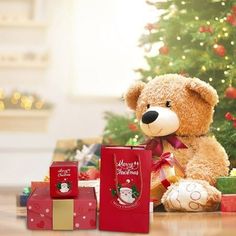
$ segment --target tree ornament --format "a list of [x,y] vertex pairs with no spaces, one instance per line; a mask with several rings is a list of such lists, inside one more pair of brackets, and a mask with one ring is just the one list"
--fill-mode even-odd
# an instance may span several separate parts
[[138,130],[138,128],[136,124],[132,123],[128,125],[128,128],[132,131],[134,132]]
[[234,122],[233,123],[233,127],[236,128],[236,117],[235,117],[229,112],[228,111],[225,115],[226,120]]
[[205,26],[203,25],[199,27],[199,32],[202,33],[213,33],[214,31],[212,27],[210,26]]
[[227,22],[231,24],[232,26],[236,26],[236,5],[234,5],[231,9],[231,14],[227,16],[226,21]]
[[218,56],[223,57],[225,56],[226,52],[226,50],[224,46],[222,45],[214,45],[213,49],[214,47],[214,51]]
[[168,55],[169,53],[169,48],[165,45],[160,48],[159,49],[159,53],[162,55]]
[[225,94],[225,96],[230,99],[236,99],[236,88],[231,86],[230,86],[226,89]]
[[226,19],[226,22],[230,23],[232,26],[236,26],[236,16],[231,14],[232,15],[228,15]]
[[231,12],[235,15],[236,15],[236,5],[235,5],[231,8]]

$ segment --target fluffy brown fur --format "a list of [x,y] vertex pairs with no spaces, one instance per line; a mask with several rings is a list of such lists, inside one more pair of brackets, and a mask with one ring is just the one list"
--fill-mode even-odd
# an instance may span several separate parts
[[164,141],[164,152],[168,151],[172,152],[179,162],[182,164],[186,171],[186,177],[201,180],[206,180],[213,186],[216,182],[216,178],[220,176],[224,176],[228,174],[229,163],[227,154],[223,148],[214,137],[208,135],[209,127],[213,120],[212,120],[214,108],[218,101],[218,97],[216,91],[208,84],[196,78],[188,78],[175,74],[167,74],[154,79],[145,85],[142,82],[132,86],[125,96],[125,100],[128,106],[136,112],[137,119],[140,120],[147,108],[147,104],[151,104],[153,106],[161,106],[165,107],[166,100],[171,100],[171,109],[178,115],[180,122],[180,127],[175,133],[182,142],[187,145],[188,149],[175,149]]

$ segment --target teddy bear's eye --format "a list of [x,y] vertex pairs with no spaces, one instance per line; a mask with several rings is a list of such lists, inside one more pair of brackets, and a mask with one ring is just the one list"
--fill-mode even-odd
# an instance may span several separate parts
[[149,109],[150,108],[150,104],[147,104],[147,109]]
[[171,106],[171,101],[166,101],[166,107],[170,108]]

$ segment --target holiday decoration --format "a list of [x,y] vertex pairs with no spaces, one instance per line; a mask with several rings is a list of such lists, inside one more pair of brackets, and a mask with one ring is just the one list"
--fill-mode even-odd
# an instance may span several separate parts
[[22,193],[23,194],[18,195],[19,199],[18,198],[19,202],[19,206],[26,206],[28,198],[31,192],[31,188],[27,187],[25,187]]
[[66,161],[68,162],[53,162],[51,166],[50,167],[50,193],[51,197],[56,198],[66,198],[77,197],[78,193],[78,162],[72,162]]
[[185,176],[184,170],[183,169],[176,159],[175,159],[171,153],[163,153],[159,160],[153,162],[152,170],[151,185],[151,199],[155,199],[155,201],[154,205],[158,205],[161,204],[161,199],[163,195],[167,189],[171,184],[176,182],[178,181]]
[[[142,130],[145,135],[151,139],[147,144],[147,149],[151,149],[154,156],[159,156],[166,152],[172,153],[185,170],[186,178],[193,178],[192,183],[197,182],[204,179],[212,185],[215,185],[217,177],[227,175],[229,163],[227,154],[221,145],[217,142],[215,138],[207,135],[211,123],[213,118],[213,109],[218,101],[218,97],[216,91],[208,84],[196,78],[189,78],[174,74],[166,74],[168,75],[159,76],[147,83],[141,82],[137,82],[129,88],[125,96],[125,100],[127,104],[136,114]],[[205,210],[206,209],[210,210],[207,205],[199,209]],[[212,211],[216,208],[212,205]],[[186,203],[180,202],[181,206]],[[219,192],[216,190],[216,194]]]
[[195,181],[191,180],[180,180],[180,181],[172,185],[171,186],[164,195],[162,199],[162,203],[163,203],[167,211],[188,211],[192,212],[205,211],[210,211],[217,210],[219,206],[221,199],[221,195],[219,191],[212,186],[210,186],[208,182],[200,180]]
[[235,11],[236,7],[235,4],[231,9],[231,14],[227,16],[226,21],[227,22],[231,24],[232,26],[236,26],[236,9]]
[[104,133],[103,134],[103,142],[104,144],[123,145],[136,145],[143,142],[144,138],[141,132],[136,119],[134,116],[127,116],[117,115],[113,113],[109,112],[105,112],[105,118],[107,122]]
[[84,167],[80,169],[80,172],[78,178],[80,180],[95,180],[100,178],[100,171],[96,168],[92,166],[86,166],[88,167]]
[[226,50],[224,46],[222,45],[215,44],[213,47],[214,48],[214,52],[219,56],[222,57],[224,57],[226,53]]
[[224,194],[223,196],[222,194],[221,205],[221,211],[224,212],[236,212],[236,203],[235,205],[236,198],[236,194]]
[[78,149],[76,150],[76,154],[74,157],[74,159],[79,161],[79,169],[83,168],[85,166],[89,166],[96,167],[98,170],[99,166],[99,159],[100,153],[99,155],[101,145],[99,144],[92,144],[88,146],[88,145],[83,144],[81,151],[80,149]]
[[149,231],[149,214],[150,192],[151,153],[151,151],[145,149],[141,146],[137,147],[121,146],[103,146],[101,152],[101,176],[100,199],[100,224],[99,226],[100,230],[148,233]]
[[34,94],[27,93],[23,93],[19,91],[14,91],[9,95],[7,95],[3,89],[0,89],[0,111],[8,109],[12,109],[31,110],[47,110],[52,108],[53,107],[51,103],[46,102],[39,97],[38,95]]
[[230,176],[232,177],[236,177],[236,168],[233,168],[230,172]]
[[236,99],[236,88],[231,86],[227,88],[225,92],[225,96],[230,99]]
[[159,49],[159,53],[162,55],[168,55],[169,53],[169,48],[167,46],[163,46]]
[[79,194],[76,198],[72,199],[51,199],[50,194],[49,187],[39,187],[34,190],[30,196],[27,203],[27,224],[29,229],[36,230],[62,230],[85,229],[96,229],[96,199],[94,189],[89,187],[81,187],[79,190]]
[[[139,45],[144,48],[159,45],[167,45],[169,49],[168,56],[160,54],[158,50],[152,53],[145,53],[144,57],[146,62],[144,67],[136,68],[137,76],[134,80],[138,79],[144,82],[148,82],[157,76],[169,73],[174,73],[181,74],[187,77],[196,77],[208,83],[216,89],[219,96],[219,105],[215,108],[214,119],[210,131],[225,148],[232,162],[236,159],[235,138],[235,130],[229,122],[225,121],[224,114],[228,112],[234,113],[236,105],[236,100],[226,99],[224,93],[229,86],[236,87],[236,73],[235,60],[236,42],[235,38],[236,32],[236,21],[235,0],[220,1],[204,0],[190,1],[172,0],[166,1],[146,1],[150,8],[156,11],[156,21],[152,22],[153,25],[158,25],[158,28],[154,30],[145,30],[140,39]],[[134,138],[135,134],[130,130],[126,129],[128,121],[132,122],[134,119],[133,115],[122,115],[114,114],[106,118],[107,125],[104,134],[109,134],[110,139],[106,139],[108,145],[113,143],[120,144]],[[214,50],[214,45],[222,45],[220,52],[221,57]],[[139,133],[137,143],[142,143],[143,135]]]
[[83,167],[84,166],[94,166],[98,168],[99,163],[100,153],[101,139],[99,138],[93,138],[89,139],[71,139],[61,140],[57,141],[56,147],[54,151],[53,158],[54,161],[79,161],[79,168]]
[[227,112],[229,113],[226,113],[225,117],[228,121],[232,121],[233,123],[233,127],[236,128],[236,117],[234,117],[231,113]]
[[199,27],[199,32],[202,33],[213,33],[213,31],[212,27],[208,26],[203,26],[205,25]]
[[227,176],[225,177],[219,177],[217,180],[217,184],[216,186],[218,190],[222,192],[222,194],[236,194],[236,177],[234,176]]

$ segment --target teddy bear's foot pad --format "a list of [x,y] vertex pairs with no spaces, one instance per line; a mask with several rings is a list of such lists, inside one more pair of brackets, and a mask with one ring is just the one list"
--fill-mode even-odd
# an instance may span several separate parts
[[164,206],[167,211],[185,211],[191,212],[210,211],[214,211],[218,209],[221,198],[221,194],[215,187],[211,186],[208,182],[201,180],[183,179],[176,183],[171,185],[165,193],[162,198],[162,202]]

